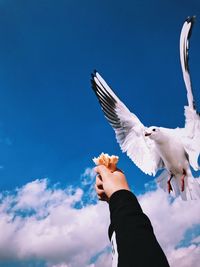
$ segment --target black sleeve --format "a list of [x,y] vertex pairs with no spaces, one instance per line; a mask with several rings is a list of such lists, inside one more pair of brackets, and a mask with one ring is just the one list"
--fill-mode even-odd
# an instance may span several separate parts
[[[110,213],[111,219],[111,223],[109,229],[109,237],[112,242],[113,250],[115,264],[112,266],[121,267],[145,267],[149,266],[154,267],[169,267],[166,257],[161,248],[155,237],[151,223],[149,219],[143,212],[138,202],[136,197],[130,191],[124,190],[119,190],[112,195],[109,202]],[[114,235],[115,240],[112,239]]]

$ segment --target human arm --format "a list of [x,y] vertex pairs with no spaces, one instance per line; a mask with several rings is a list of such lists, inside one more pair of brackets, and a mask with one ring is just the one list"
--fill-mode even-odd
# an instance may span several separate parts
[[96,187],[97,193],[100,198],[106,196],[109,204],[111,223],[109,229],[109,236],[112,243],[113,259],[115,266],[122,267],[144,267],[148,266],[163,267],[169,267],[167,260],[160,246],[155,237],[151,223],[148,217],[143,212],[136,198],[133,193],[131,193],[127,183],[125,175],[119,171],[112,173],[104,167],[99,166],[95,170],[101,175],[97,179]]

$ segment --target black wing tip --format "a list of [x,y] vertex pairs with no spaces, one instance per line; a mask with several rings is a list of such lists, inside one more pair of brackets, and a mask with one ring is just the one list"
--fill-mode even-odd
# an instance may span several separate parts
[[97,90],[96,84],[94,80],[92,78],[91,80],[91,85],[92,89],[96,92]]
[[185,23],[190,24],[191,24],[190,27],[188,34],[187,39],[191,39],[190,38],[192,34],[193,26],[195,22],[196,18],[195,14],[194,16],[188,16],[186,20],[185,19]]
[[95,69],[94,68],[92,75],[95,76],[97,76],[95,75],[99,72]]
[[95,78],[97,73],[98,73],[96,69],[95,68],[91,74],[92,79],[94,79],[94,76]]
[[188,16],[186,20],[185,21],[185,22],[190,23],[193,25],[196,19],[196,15],[192,15],[194,16]]

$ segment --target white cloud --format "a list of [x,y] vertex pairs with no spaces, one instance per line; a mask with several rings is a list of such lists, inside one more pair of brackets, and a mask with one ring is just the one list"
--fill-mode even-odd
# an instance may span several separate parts
[[107,251],[106,251],[100,255],[95,263],[92,264],[87,267],[111,267],[112,265],[111,256],[109,252]]
[[85,185],[91,185],[94,181],[94,177],[95,179],[96,174],[93,168],[86,168],[83,174],[81,175],[82,179],[82,184]]
[[170,263],[170,266],[173,267],[177,266],[182,267],[191,266],[196,267],[195,262],[200,262],[200,253],[197,253],[200,249],[197,245],[193,244],[189,245],[195,241],[193,240],[186,240],[188,244],[188,247],[176,247],[186,238],[185,236],[186,232],[198,226],[200,227],[200,218],[199,214],[200,210],[199,201],[192,200],[184,201],[179,198],[172,201],[162,189],[158,189],[155,191],[148,192],[139,197],[141,205],[144,211],[150,218],[157,238],[159,242],[164,250]]
[[200,243],[200,236],[198,236],[192,240],[192,243]]
[[105,203],[91,204],[82,206],[83,189],[79,188],[73,189],[71,186],[63,190],[56,188],[49,188],[46,179],[34,181],[17,190],[15,194],[8,195],[1,198],[0,213],[0,229],[2,229],[0,240],[0,260],[16,260],[41,259],[47,261],[49,266],[59,266],[76,267],[88,265],[91,258],[106,248],[109,244],[107,234],[107,230],[109,222],[108,209]]
[[[47,267],[78,267],[82,266],[93,267],[111,267],[111,256],[108,249],[109,243],[107,235],[109,220],[108,208],[106,203],[96,202],[93,188],[94,182],[94,174],[91,169],[87,169],[81,178],[82,183],[78,189],[71,186],[61,190],[58,185],[50,186],[47,179],[36,180],[27,184],[13,192],[0,194],[0,227],[1,231],[0,240],[0,261],[7,260],[41,260],[45,261]],[[194,227],[200,226],[199,205],[199,201],[189,201],[185,202],[180,199],[172,200],[168,198],[167,194],[160,189],[153,191],[149,191],[139,197],[139,200],[145,213],[149,216],[153,224],[155,233],[169,260],[171,267],[187,267],[191,266],[196,267],[200,261],[200,251],[198,231],[193,233],[190,241],[186,235],[188,230],[192,231]],[[184,248],[181,244],[184,239],[188,239]]]
[[199,267],[200,257],[200,247],[199,247],[195,245],[191,245],[188,247],[183,247],[176,250],[173,250],[169,256],[169,257],[171,264],[172,267],[178,266],[185,267]]
[[51,267],[68,267],[70,266],[64,263],[60,263],[62,264],[51,265]]

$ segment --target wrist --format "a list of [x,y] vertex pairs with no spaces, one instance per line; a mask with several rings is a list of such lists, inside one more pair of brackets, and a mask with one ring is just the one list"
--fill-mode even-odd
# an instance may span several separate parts
[[112,190],[107,196],[110,201],[110,199],[115,193],[116,193],[120,191],[129,191],[130,192],[131,191],[129,187],[128,186],[126,187],[119,187],[114,189],[116,190]]

